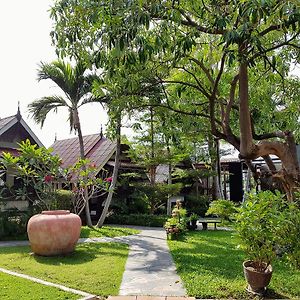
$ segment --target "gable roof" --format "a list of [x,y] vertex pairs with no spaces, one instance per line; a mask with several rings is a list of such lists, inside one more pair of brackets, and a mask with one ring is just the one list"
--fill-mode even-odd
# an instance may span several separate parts
[[23,119],[21,115],[19,109],[16,115],[15,115],[3,118],[0,118],[0,140],[2,135],[15,125],[15,124],[20,123],[27,132],[31,137],[34,141],[39,147],[43,147],[43,145],[42,143],[34,133]]
[[[83,136],[83,140],[85,151],[85,157],[91,161],[91,163],[95,164],[98,170],[99,169],[104,166],[114,153],[116,149],[116,142],[110,140],[105,138],[98,134]],[[55,141],[51,147],[49,147],[53,149],[53,154],[57,154],[62,160],[62,168],[66,168],[71,166],[75,164],[78,160],[80,156],[80,152],[79,141],[77,137],[68,139]]]

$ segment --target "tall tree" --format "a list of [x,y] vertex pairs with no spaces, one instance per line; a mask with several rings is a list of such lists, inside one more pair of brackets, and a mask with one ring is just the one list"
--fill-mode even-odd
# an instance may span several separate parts
[[[79,108],[83,105],[94,102],[102,103],[106,99],[104,95],[96,97],[91,93],[94,76],[85,74],[87,68],[82,62],[78,62],[74,67],[72,65],[61,60],[58,60],[51,63],[41,63],[38,72],[38,80],[50,79],[62,90],[66,97],[63,97],[58,95],[46,96],[36,100],[29,104],[29,111],[36,123],[40,123],[42,127],[49,112],[57,112],[57,108],[67,108],[69,115],[70,129],[72,133],[73,129],[77,133],[80,147],[80,158],[83,159],[85,158],[84,144],[79,115]],[[92,227],[92,223],[90,215],[89,204],[86,197],[85,202],[85,209],[87,225]],[[89,192],[85,191],[85,196]]]
[[[216,137],[227,141],[240,151],[240,157],[246,160],[250,168],[254,171],[251,161],[261,156],[264,158],[273,176],[279,178],[289,198],[292,199],[294,189],[299,186],[299,165],[297,160],[293,125],[300,113],[295,110],[287,123],[271,122],[264,128],[257,117],[257,109],[262,111],[269,107],[268,115],[280,115],[282,110],[289,109],[287,95],[295,90],[287,91],[286,87],[290,82],[287,76],[289,65],[293,60],[299,61],[300,6],[297,0],[243,1],[238,0],[230,1],[211,0],[205,1],[179,1],[167,0],[162,2],[158,0],[116,1],[106,0],[100,5],[93,1],[64,1],[56,1],[51,13],[56,22],[56,30],[53,35],[58,51],[72,53],[73,49],[78,47],[85,51],[98,49],[98,60],[103,60],[104,53],[110,52],[114,57],[109,68],[118,68],[120,64],[129,65],[145,64],[150,61],[157,63],[152,72],[158,83],[168,86],[168,93],[185,89],[185,96],[192,91],[195,98],[179,96],[173,108],[196,115],[206,117],[209,121],[212,134]],[[269,90],[269,96],[264,93],[265,99],[253,94],[257,84],[261,86],[260,80],[268,84],[265,88]],[[270,159],[271,154],[278,156],[282,162],[282,169],[277,171]],[[279,74],[277,81],[272,78],[275,72]],[[288,96],[294,103],[294,95]]]

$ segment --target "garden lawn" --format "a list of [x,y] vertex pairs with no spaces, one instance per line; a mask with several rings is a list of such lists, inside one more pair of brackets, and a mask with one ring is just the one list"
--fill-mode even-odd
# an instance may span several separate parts
[[60,300],[69,299],[79,299],[83,297],[78,295],[77,295],[63,291],[53,287],[50,287],[33,282],[29,281],[29,280],[9,275],[4,273],[0,273],[0,299],[10,300],[23,299],[37,300],[48,299],[62,299]]
[[[84,243],[77,246],[75,252],[67,256],[47,257],[38,256],[30,254],[30,247],[20,247],[0,248],[0,267],[18,272],[42,279],[51,282],[56,283],[90,293],[102,296],[117,295],[121,282],[123,273],[125,269],[125,264],[128,254],[128,245],[115,243]],[[51,299],[61,299],[53,297]],[[22,298],[14,298],[17,299],[24,299]]]
[[126,236],[130,235],[137,234],[141,231],[139,230],[134,229],[130,228],[126,228],[109,226],[104,226],[101,228],[91,228],[87,226],[82,226],[81,228],[81,232],[80,237],[83,238],[105,237],[111,237]]
[[[177,241],[169,240],[168,243],[177,268],[177,271],[183,281],[189,296],[194,296],[197,298],[219,298],[252,299],[245,290],[246,284],[243,273],[242,263],[245,258],[242,251],[237,248],[238,240],[233,232],[208,230],[210,231],[200,231],[188,232],[186,236]],[[291,268],[283,262],[272,263],[273,267],[273,276],[267,294],[267,298],[273,298],[296,299],[300,294],[300,271]]]

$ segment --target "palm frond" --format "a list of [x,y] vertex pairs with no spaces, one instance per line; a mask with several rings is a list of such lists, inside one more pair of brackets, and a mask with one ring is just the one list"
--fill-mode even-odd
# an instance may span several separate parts
[[69,108],[69,116],[68,120],[70,124],[70,132],[71,134],[73,130],[76,132],[74,124],[74,119],[73,110],[70,106]]
[[76,95],[78,87],[78,82],[80,79],[75,72],[70,63],[65,62],[60,60],[58,60],[51,63],[40,63],[38,71],[38,80],[51,79],[70,99],[74,99]]
[[53,96],[43,97],[34,101],[28,105],[28,110],[35,122],[43,127],[47,115],[50,111],[57,112],[58,107],[69,107],[66,101],[60,96],[55,95]]
[[91,103],[99,103],[103,105],[104,104],[105,104],[109,103],[110,99],[109,96],[103,95],[105,96],[99,97],[97,97],[91,94],[91,95],[88,96],[84,98],[84,99],[79,106],[79,107],[86,104]]

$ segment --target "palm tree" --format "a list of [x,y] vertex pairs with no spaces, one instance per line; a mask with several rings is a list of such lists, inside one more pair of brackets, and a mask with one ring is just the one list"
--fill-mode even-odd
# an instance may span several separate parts
[[[64,107],[68,109],[69,113],[70,128],[71,132],[74,130],[78,136],[80,148],[80,157],[84,160],[84,146],[78,110],[82,105],[93,102],[104,103],[106,98],[104,94],[96,97],[91,93],[92,83],[95,78],[95,75],[85,75],[86,67],[83,63],[79,62],[72,68],[72,65],[61,60],[58,60],[51,63],[40,63],[38,71],[38,81],[46,79],[50,79],[64,92],[65,97],[56,95],[43,97],[34,101],[28,105],[29,111],[36,123],[41,124],[42,127],[47,116],[50,111],[57,112],[58,107]],[[85,208],[86,218],[88,226],[92,226],[88,201],[86,201]]]

